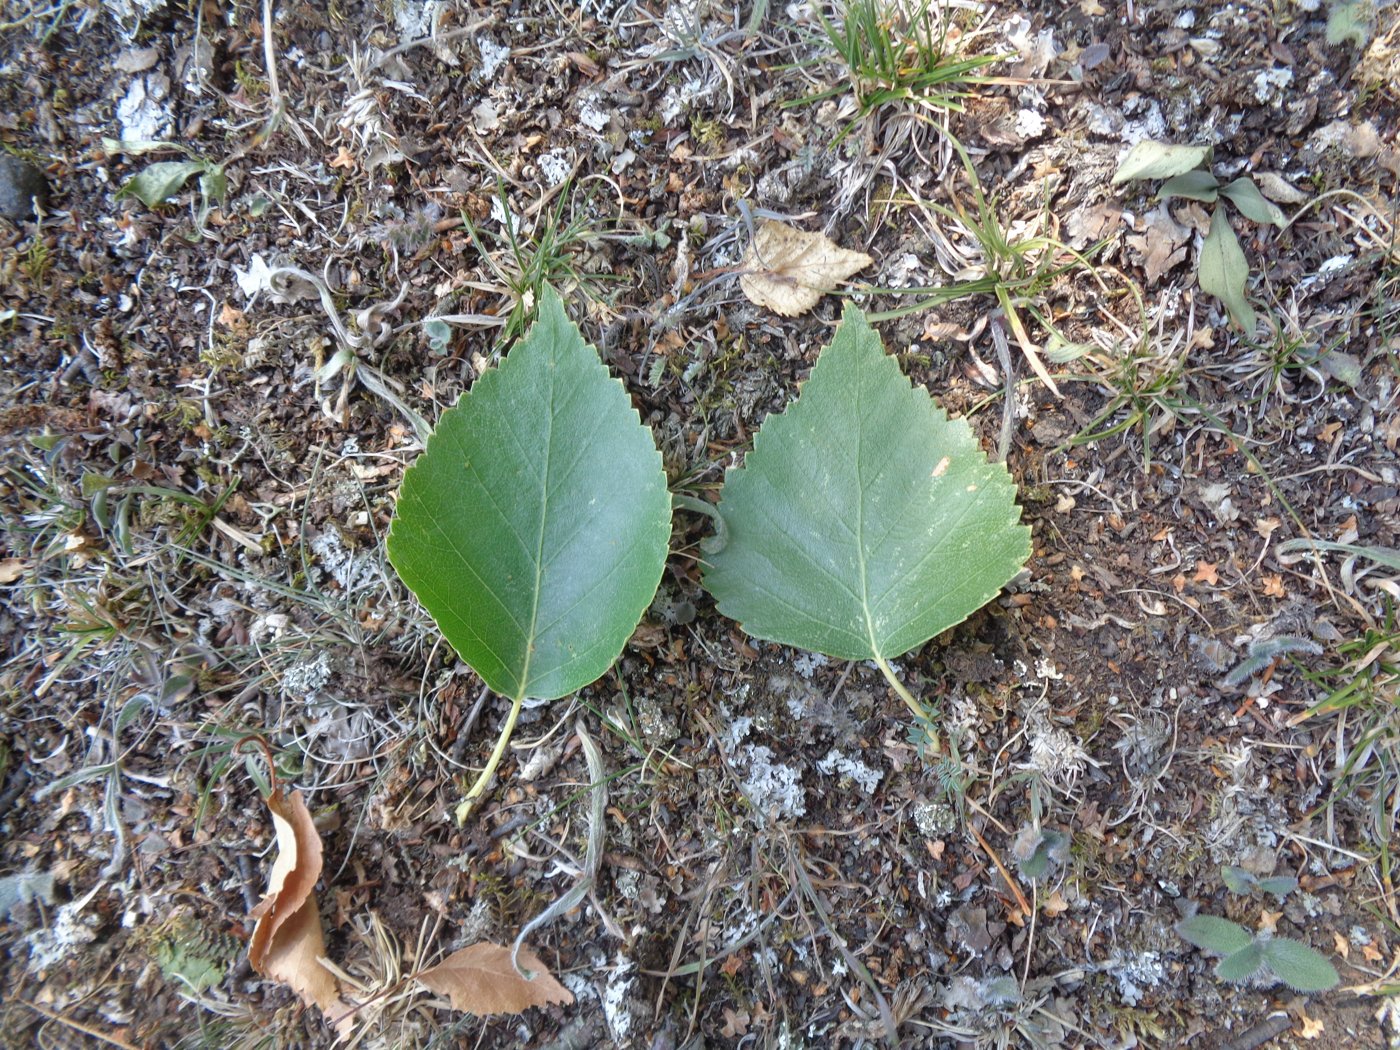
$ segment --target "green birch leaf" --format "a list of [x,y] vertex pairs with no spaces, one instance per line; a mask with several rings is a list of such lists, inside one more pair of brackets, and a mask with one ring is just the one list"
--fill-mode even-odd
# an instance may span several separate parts
[[848,306],[831,344],[823,350],[796,403],[764,422],[742,467],[729,469],[717,511],[727,533],[724,547],[709,556],[703,581],[723,614],[739,621],[749,635],[846,659],[887,659],[901,656],[972,614],[1018,573],[1030,554],[1030,529],[1020,524],[1014,484],[1004,465],[989,463],[966,421],[950,421],[925,390],[910,383],[859,310]]
[[497,369],[485,373],[455,407],[444,413],[424,452],[405,475],[388,541],[389,559],[453,646],[494,692],[505,696],[553,699],[575,691],[603,674],[617,657],[657,590],[668,548],[672,507],[660,455],[625,391],[569,321],[555,292],[545,289],[534,328]]
[[1223,208],[1218,207],[1212,214],[1210,227],[1202,248],[1198,270],[1198,281],[1203,291],[1221,300],[1234,323],[1246,333],[1253,333],[1257,317],[1244,292],[1250,268]]
[[144,170],[127,181],[118,192],[116,196],[135,196],[148,207],[155,207],[180,191],[189,178],[206,170],[206,164],[198,161],[162,161],[150,164]]
[[1175,928],[1179,936],[1197,947],[1215,954],[1229,956],[1249,946],[1254,941],[1251,933],[1243,927],[1231,921],[1210,915],[1199,914],[1178,923]]
[[1327,990],[1336,986],[1340,979],[1338,973],[1327,958],[1306,944],[1288,938],[1272,938],[1258,942],[1264,961],[1278,978],[1295,991],[1302,992],[1314,992]]
[[1263,942],[1254,942],[1222,959],[1215,967],[1215,974],[1222,980],[1233,982],[1243,982],[1258,973],[1263,962]]
[[1185,173],[1206,163],[1210,155],[1210,146],[1189,146],[1165,144],[1149,140],[1144,140],[1134,145],[1116,171],[1111,181],[1113,185],[1134,180],[1168,179]]
[[1246,177],[1239,177],[1220,189],[1219,194],[1229,199],[1245,217],[1257,223],[1284,226],[1287,220],[1281,209],[1275,204],[1265,199],[1254,182]]
[[1193,170],[1166,180],[1158,191],[1158,199],[1165,200],[1176,198],[1185,198],[1209,203],[1215,201],[1221,192],[1217,179],[1210,172],[1202,170]]

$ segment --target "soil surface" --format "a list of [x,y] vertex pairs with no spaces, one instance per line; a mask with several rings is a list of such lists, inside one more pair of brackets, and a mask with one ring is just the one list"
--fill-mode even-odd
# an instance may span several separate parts
[[[999,58],[945,91],[870,104],[869,75],[845,67],[810,5],[443,3],[216,4],[92,0],[6,8],[0,48],[0,143],[26,181],[0,220],[0,629],[4,710],[0,731],[0,936],[5,946],[0,1041],[9,1046],[330,1046],[324,1014],[249,966],[246,942],[278,852],[265,755],[306,802],[325,851],[314,898],[358,1045],[514,1047],[1382,1047],[1400,1039],[1400,918],[1391,877],[1400,793],[1400,493],[1397,8],[1385,2],[1336,43],[1339,2],[960,3],[928,13],[950,54]],[[680,509],[660,592],[613,669],[575,696],[525,711],[491,791],[464,824],[454,817],[509,709],[455,656],[383,556],[397,488],[432,422],[519,340],[543,281],[552,284],[655,434],[673,491],[711,501],[767,416],[790,405],[842,310],[839,294],[790,319],[749,301],[738,286],[744,247],[773,218],[874,258],[842,292],[873,313],[889,352],[1012,471],[1035,547],[1025,572],[980,612],[895,663],[958,757],[932,753],[879,670],[747,638],[699,586],[706,518]],[[1216,204],[1154,197],[1158,181],[1111,182],[1132,143],[1209,144],[1214,175],[1250,178],[1288,221],[1258,224],[1222,201],[1247,261],[1255,327],[1245,332],[1195,279]],[[409,978],[454,950],[484,939],[504,943],[584,878],[591,834],[599,870],[576,907],[530,931],[529,945],[574,1001],[477,1018]],[[1233,984],[1174,927],[1197,912],[1314,948],[1339,972],[1333,990],[1295,993],[1265,970]],[[993,276],[1006,295],[920,293]],[[891,6],[879,17],[898,41],[909,19]],[[1292,877],[1282,897],[1240,880]]]

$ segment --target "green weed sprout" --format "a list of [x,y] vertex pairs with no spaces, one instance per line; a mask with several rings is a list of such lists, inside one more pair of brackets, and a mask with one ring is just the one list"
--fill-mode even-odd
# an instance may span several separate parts
[[1340,979],[1334,967],[1321,953],[1298,941],[1265,933],[1253,934],[1238,924],[1216,916],[1196,915],[1177,924],[1176,931],[1184,940],[1208,952],[1222,956],[1214,971],[1220,979],[1234,983],[1272,977],[1298,992],[1319,992],[1335,987]]
[[1226,212],[1218,203],[1222,198],[1230,201],[1241,214],[1255,222],[1283,227],[1287,220],[1278,206],[1265,199],[1252,179],[1243,176],[1226,183],[1210,172],[1211,148],[1207,146],[1180,146],[1145,140],[1133,147],[1112,178],[1112,184],[1143,180],[1163,180],[1157,195],[1163,202],[1177,197],[1215,205],[1198,263],[1197,278],[1202,290],[1222,301],[1232,321],[1248,335],[1254,331],[1257,317],[1245,294],[1250,268]]

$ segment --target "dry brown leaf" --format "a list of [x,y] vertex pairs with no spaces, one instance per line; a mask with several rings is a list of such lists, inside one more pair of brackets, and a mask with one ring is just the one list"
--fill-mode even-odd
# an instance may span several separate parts
[[1127,238],[1128,245],[1142,253],[1148,287],[1154,285],[1171,269],[1185,261],[1190,231],[1175,220],[1164,203],[1145,217],[1145,227],[1142,235]]
[[731,1008],[723,1007],[722,1012],[725,1019],[720,1033],[730,1039],[738,1038],[747,1034],[751,1021],[751,1016],[747,1011],[737,1012]]
[[310,896],[322,869],[322,844],[311,817],[300,795],[295,792],[285,796],[279,789],[267,801],[274,825],[279,852],[270,875],[268,889],[251,914],[258,922],[250,944],[250,960],[256,970],[269,949],[270,942],[284,923],[297,912]]
[[553,1003],[569,1005],[574,1001],[572,994],[553,977],[529,948],[521,947],[519,958],[522,969],[535,972],[533,980],[524,980],[511,965],[511,948],[488,942],[479,942],[454,953],[438,964],[417,974],[415,979],[430,990],[448,997],[454,1008],[478,1016],[519,1013],[531,1006],[541,1006]]
[[798,316],[812,309],[823,294],[875,261],[869,255],[841,248],[821,233],[809,233],[773,220],[767,220],[758,228],[753,241],[741,262],[740,287],[750,301],[787,317]]
[[0,559],[0,585],[7,585],[15,582],[23,576],[28,566],[24,560],[16,557]]
[[1292,205],[1304,203],[1309,195],[1276,173],[1272,172],[1254,172],[1253,177],[1263,196],[1277,203]]
[[337,980],[317,959],[326,955],[322,926],[316,899],[311,897],[295,912],[286,918],[254,969],[260,974],[286,984],[306,1003],[317,1006],[330,1021],[339,1018],[336,1028],[346,1035],[351,1024],[350,1007],[342,1001]]
[[1067,243],[1072,247],[1078,249],[1115,233],[1122,223],[1122,206],[1111,200],[1092,205],[1085,203],[1071,212],[1066,221]]
[[1325,1034],[1325,1025],[1320,1018],[1310,1018],[1300,1007],[1299,1011],[1300,1028],[1299,1035],[1305,1040],[1314,1040]]
[[276,831],[278,854],[270,874],[268,891],[250,915],[257,920],[249,947],[249,960],[255,972],[290,986],[305,1003],[317,1006],[334,1024],[341,1037],[348,1036],[353,1026],[353,1010],[342,1000],[337,979],[317,960],[326,954],[317,900],[312,892],[322,869],[322,843],[302,797],[294,792],[286,796],[278,789],[267,801]]

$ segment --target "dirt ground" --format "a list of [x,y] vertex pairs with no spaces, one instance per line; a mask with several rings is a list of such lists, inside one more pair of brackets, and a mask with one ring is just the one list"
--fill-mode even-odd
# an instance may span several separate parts
[[[306,800],[325,849],[315,898],[364,1047],[1376,1047],[1400,1045],[1400,919],[1391,872],[1400,799],[1400,419],[1399,10],[1383,1],[1348,39],[1327,40],[1341,2],[959,2],[931,11],[955,54],[1000,56],[945,109],[918,95],[873,107],[808,4],[445,2],[278,4],[68,0],[2,8],[0,146],[42,170],[49,189],[36,217],[0,221],[0,633],[4,646],[0,791],[4,1046],[329,1046],[323,1014],[248,966],[246,942],[277,851],[263,755]],[[767,415],[790,404],[842,309],[838,294],[789,319],[745,299],[738,263],[757,223],[774,217],[874,257],[846,289],[877,323],[905,372],[1006,456],[1035,545],[1026,572],[978,614],[897,662],[960,756],[932,761],[878,670],[754,640],[716,613],[698,578],[705,519],[679,510],[662,590],[612,671],[573,697],[527,711],[486,803],[462,825],[453,817],[508,709],[457,659],[385,561],[383,540],[420,433],[517,340],[541,282],[551,282],[656,435],[673,491],[711,500]],[[1290,220],[1282,228],[1232,216],[1248,264],[1256,328],[1243,332],[1195,281],[1211,205],[1153,197],[1157,182],[1110,183],[1131,143],[1211,144],[1216,175],[1252,178]],[[408,978],[453,950],[483,939],[504,943],[579,882],[590,832],[603,835],[600,873],[581,903],[528,938],[575,1002],[478,1019]],[[1230,984],[1173,927],[1197,911],[1317,948],[1342,978],[1334,990],[1301,995],[1265,975]],[[994,295],[914,293],[1016,268],[1010,303],[1059,390],[1039,379]],[[189,164],[163,203],[120,188],[159,161]],[[1298,880],[1285,898],[1230,890],[1224,867]],[[587,743],[606,768],[606,818],[594,822]]]

